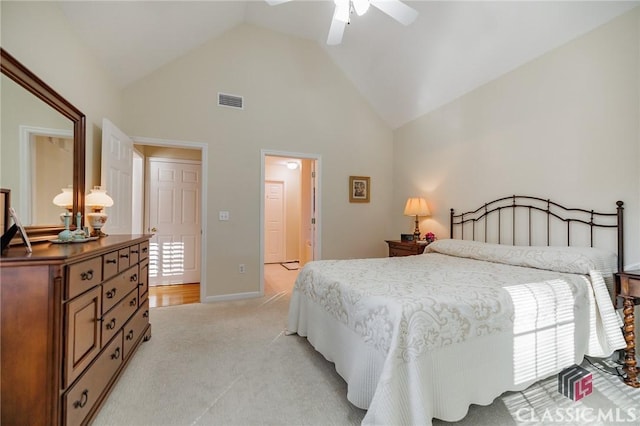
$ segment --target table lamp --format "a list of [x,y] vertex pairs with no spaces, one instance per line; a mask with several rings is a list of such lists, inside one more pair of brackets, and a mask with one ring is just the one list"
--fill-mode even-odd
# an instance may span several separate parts
[[417,197],[412,197],[407,200],[404,211],[404,215],[411,216],[415,216],[415,222],[414,237],[415,241],[418,241],[420,237],[419,221],[418,218],[420,216],[429,216],[430,212],[425,199]]
[[54,205],[65,208],[67,210],[60,214],[60,219],[64,224],[64,217],[67,213],[72,214],[73,204],[73,198],[72,187],[68,187],[66,188],[62,188],[62,192],[55,196],[52,201]]
[[112,198],[106,194],[106,190],[99,186],[95,186],[87,196],[84,202],[91,211],[87,216],[89,223],[93,230],[90,236],[99,236],[97,237],[107,236],[101,230],[107,220],[108,216],[104,211],[105,207],[111,207],[114,203]]

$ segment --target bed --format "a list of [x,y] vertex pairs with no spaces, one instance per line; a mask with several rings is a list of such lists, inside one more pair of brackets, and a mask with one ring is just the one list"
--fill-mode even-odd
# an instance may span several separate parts
[[[291,297],[287,331],[304,337],[332,363],[347,383],[347,399],[356,406],[367,410],[362,424],[431,424],[433,418],[456,422],[465,416],[470,404],[488,405],[503,392],[521,390],[582,360],[585,355],[604,357],[626,346],[611,298],[613,274],[622,264],[622,201],[614,213],[598,213],[588,210],[566,208],[549,200],[524,196],[510,196],[487,203],[476,210],[458,215],[451,211],[451,237],[430,244],[422,255],[392,258],[314,261],[300,271]],[[607,249],[598,248],[601,242]]]

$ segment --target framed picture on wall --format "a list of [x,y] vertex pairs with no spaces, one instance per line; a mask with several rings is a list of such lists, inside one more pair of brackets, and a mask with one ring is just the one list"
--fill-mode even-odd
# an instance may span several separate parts
[[353,203],[370,203],[370,177],[356,176],[350,176],[349,181],[349,201]]

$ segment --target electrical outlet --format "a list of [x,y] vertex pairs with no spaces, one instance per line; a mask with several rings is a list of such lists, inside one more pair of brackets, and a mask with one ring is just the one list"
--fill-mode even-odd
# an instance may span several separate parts
[[239,264],[239,273],[245,273],[246,271],[245,264]]
[[229,211],[219,211],[219,220],[222,221],[228,221],[230,216]]

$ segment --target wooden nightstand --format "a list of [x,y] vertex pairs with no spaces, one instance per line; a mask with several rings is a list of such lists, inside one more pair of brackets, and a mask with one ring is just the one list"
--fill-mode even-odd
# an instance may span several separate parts
[[385,240],[389,248],[389,257],[407,256],[414,255],[422,254],[427,244],[423,244],[412,241],[406,242],[395,240]]
[[638,371],[636,367],[637,362],[635,358],[635,336],[634,331],[635,327],[634,320],[634,299],[640,299],[640,270],[634,270],[617,273],[615,275],[615,300],[617,305],[618,296],[623,299],[623,307],[624,319],[623,332],[626,343],[625,354],[625,365],[624,369],[627,376],[623,379],[626,384],[635,388],[640,388],[640,383],[638,380]]

